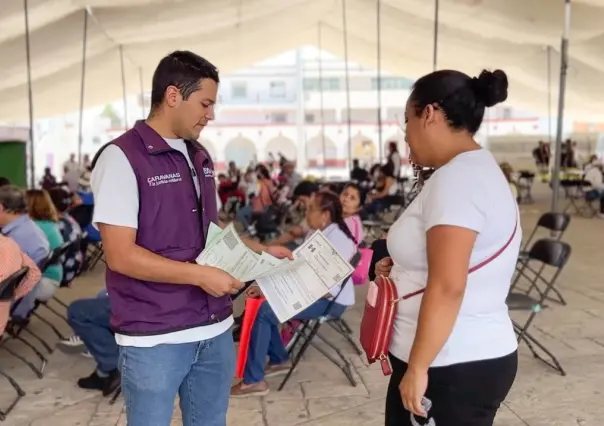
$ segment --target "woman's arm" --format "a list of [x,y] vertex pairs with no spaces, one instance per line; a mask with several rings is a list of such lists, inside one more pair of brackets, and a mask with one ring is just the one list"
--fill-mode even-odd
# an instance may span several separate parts
[[417,329],[409,360],[409,370],[425,373],[445,344],[449,337],[456,321],[465,291],[472,249],[476,239],[477,233],[469,229],[456,226],[440,225],[430,228],[427,233],[428,280],[421,304]]
[[385,180],[383,189],[379,192],[373,195],[372,198],[374,200],[376,199],[380,199],[386,197],[389,193],[390,188],[393,184],[394,183],[394,179],[390,177],[389,177],[385,179]]

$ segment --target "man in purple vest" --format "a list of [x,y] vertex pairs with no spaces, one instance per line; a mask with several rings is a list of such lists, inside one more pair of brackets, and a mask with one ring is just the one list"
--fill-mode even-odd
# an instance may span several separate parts
[[[120,351],[119,367],[129,426],[170,426],[175,396],[179,394],[183,425],[188,426],[225,426],[230,388],[234,372],[235,356],[232,335],[229,330],[233,322],[231,296],[244,285],[221,269],[198,265],[193,261],[204,248],[209,223],[218,223],[217,198],[213,163],[206,149],[197,142],[202,129],[213,119],[219,79],[217,69],[206,60],[190,52],[178,51],[161,60],[153,76],[150,114],[147,120],[138,122],[133,128],[102,149],[93,165],[92,184],[95,199],[94,222],[100,229],[108,267],[106,278],[111,307],[111,322]],[[253,241],[244,241],[252,250],[268,252],[277,257],[289,257],[292,253],[282,247],[265,247]]]

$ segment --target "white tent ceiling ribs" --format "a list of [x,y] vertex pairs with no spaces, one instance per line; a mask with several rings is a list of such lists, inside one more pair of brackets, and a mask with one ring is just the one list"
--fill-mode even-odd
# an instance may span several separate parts
[[[94,106],[119,98],[122,93],[118,44],[124,48],[127,92],[136,95],[140,89],[138,73],[142,68],[145,86],[149,87],[152,72],[159,59],[174,49],[190,49],[213,61],[224,74],[302,44],[316,44],[317,23],[323,24],[323,48],[343,57],[341,0],[29,0],[34,111],[37,118],[76,110],[79,103],[83,23],[86,6],[93,12],[94,19],[89,20],[85,106]],[[563,0],[441,0],[438,68],[452,68],[475,74],[483,68],[502,68],[509,74],[511,87],[509,104],[538,112],[547,111],[547,56],[545,46],[552,45],[552,85],[555,104],[560,59],[558,52],[563,20]],[[573,7],[567,99],[567,116],[588,120],[604,120],[604,26],[604,0],[573,0]],[[382,0],[382,58],[384,71],[413,78],[432,70],[433,0]],[[0,17],[0,121],[25,120],[28,115],[23,0],[2,0]],[[376,0],[347,0],[350,59],[369,67],[376,67]]]

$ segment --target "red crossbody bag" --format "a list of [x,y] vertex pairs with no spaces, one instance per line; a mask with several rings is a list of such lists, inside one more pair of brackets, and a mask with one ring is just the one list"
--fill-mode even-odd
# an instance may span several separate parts
[[[366,354],[368,362],[372,364],[379,360],[384,375],[392,375],[392,368],[387,355],[393,330],[393,325],[397,304],[400,300],[406,300],[421,294],[426,290],[422,289],[399,297],[395,283],[389,277],[379,276],[374,283],[370,283],[370,293],[367,298],[361,323],[360,342]],[[469,269],[469,274],[476,271],[490,263],[502,254],[512,242],[516,233],[518,221],[516,221],[513,233],[503,247],[490,257]]]

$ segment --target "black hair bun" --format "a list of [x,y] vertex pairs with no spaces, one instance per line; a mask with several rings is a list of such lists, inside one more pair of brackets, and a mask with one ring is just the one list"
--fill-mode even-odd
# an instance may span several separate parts
[[473,88],[479,101],[483,102],[486,107],[491,107],[506,100],[508,95],[508,81],[506,73],[499,69],[492,72],[491,71],[483,70],[478,77],[472,79],[473,84]]

